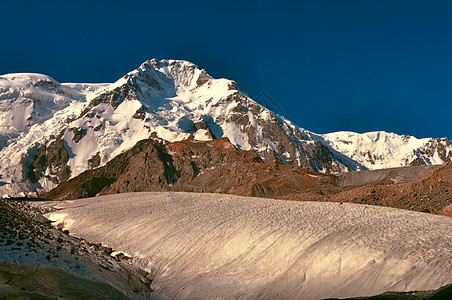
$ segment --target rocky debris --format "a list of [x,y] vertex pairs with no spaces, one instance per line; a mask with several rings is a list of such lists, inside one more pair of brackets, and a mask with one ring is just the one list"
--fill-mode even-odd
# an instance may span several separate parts
[[[382,294],[368,297],[341,298],[341,299],[356,300],[437,300],[452,299],[452,285],[447,285],[437,290],[425,291],[400,292],[386,292]],[[334,300],[338,298],[328,298],[328,300]]]
[[417,166],[405,167],[383,169],[377,170],[367,170],[356,172],[352,172],[342,173],[337,175],[339,185],[344,187],[351,186],[359,186],[369,184],[388,184],[408,182],[409,181],[414,180],[434,170],[440,166],[436,165],[430,166],[422,165]]
[[51,222],[43,217],[40,211],[25,201],[0,199],[0,277],[2,281],[0,288],[0,295],[7,298],[28,297],[35,295],[42,295],[43,299],[67,298],[128,299],[147,299],[151,292],[150,286],[151,282],[150,275],[119,258],[110,256],[114,249],[98,244],[93,244],[81,239],[73,237],[62,231],[52,227]]
[[446,216],[452,217],[452,203],[448,205],[443,209],[443,214]]
[[444,208],[452,203],[452,164],[449,163],[435,168],[426,174],[408,182],[396,183],[385,182],[378,184],[370,184],[362,186],[345,188],[345,190],[330,196],[328,201],[349,202],[387,206],[418,211],[422,212],[438,214],[444,214],[447,210]]

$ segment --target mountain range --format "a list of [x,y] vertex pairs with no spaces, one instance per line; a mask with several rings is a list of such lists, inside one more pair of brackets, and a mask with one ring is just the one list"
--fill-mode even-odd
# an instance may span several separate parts
[[139,299],[180,298],[301,298],[311,299],[381,295],[369,298],[408,298],[443,299],[451,294],[450,229],[452,213],[452,146],[448,138],[422,138],[380,131],[364,133],[344,132],[317,134],[298,126],[254,100],[232,80],[212,78],[206,71],[187,61],[152,59],[112,84],[60,83],[46,75],[25,73],[0,75],[0,196],[0,210],[0,278],[4,278],[0,293],[4,298],[45,297]]
[[[317,134],[298,126],[255,101],[232,80],[214,78],[194,64],[183,60],[161,60],[151,59],[111,84],[60,83],[46,75],[25,73],[0,75],[0,194],[13,196],[42,194],[75,177],[101,172],[104,182],[89,181],[94,188],[91,192],[134,191],[139,183],[134,175],[143,176],[145,181],[162,185],[185,186],[190,183],[194,189],[199,187],[196,183],[197,177],[209,171],[219,178],[225,173],[231,177],[230,164],[243,162],[265,165],[269,174],[276,172],[271,168],[300,167],[305,171],[291,171],[293,176],[317,176],[315,172],[334,174],[350,171],[371,170],[408,166],[443,164],[452,160],[452,144],[447,138],[419,138],[380,131],[366,133],[340,132]],[[155,173],[140,172],[136,162],[133,170],[125,168],[135,161],[149,162],[148,155],[158,157],[158,166]],[[112,176],[111,165],[115,165],[119,173]],[[113,186],[121,174],[123,185]],[[262,194],[261,187],[254,188],[256,195]],[[103,169],[110,162],[109,172]]]

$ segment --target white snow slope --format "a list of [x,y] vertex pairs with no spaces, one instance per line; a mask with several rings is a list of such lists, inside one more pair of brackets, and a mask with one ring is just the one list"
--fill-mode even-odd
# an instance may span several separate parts
[[[160,60],[153,59],[145,62],[138,68],[111,84],[95,84],[59,83],[49,76],[37,74],[9,74],[0,76],[0,195],[16,195],[48,191],[64,179],[57,178],[56,171],[62,166],[47,166],[36,182],[31,182],[27,174],[40,145],[48,146],[58,138],[62,138],[69,157],[70,177],[74,177],[92,167],[91,162],[94,157],[103,165],[138,142],[154,133],[161,138],[170,141],[182,140],[195,132],[195,124],[201,121],[206,123],[216,137],[228,137],[237,148],[243,150],[256,150],[265,158],[274,153],[286,162],[322,172],[336,173],[341,171],[384,168],[409,165],[417,157],[425,164],[436,164],[452,157],[452,147],[448,140],[428,139],[418,140],[414,138],[384,133],[355,134],[351,133],[338,133],[319,135],[304,129],[265,108],[246,95],[233,80],[211,78],[206,71],[189,62],[181,60]],[[438,144],[444,149],[442,154],[438,153]],[[373,138],[382,135],[386,138]]]
[[337,132],[321,135],[331,147],[370,170],[407,166],[418,158],[420,164],[427,165],[435,165],[444,163],[444,157],[452,157],[452,148],[450,142],[447,138],[436,139],[430,138],[426,138],[418,139],[414,137],[406,135],[399,135],[382,131],[370,132],[361,134],[352,132]]
[[59,209],[46,215],[57,224],[92,242],[102,242],[135,257],[134,262],[155,276],[152,286],[155,298],[178,299],[244,299],[318,299],[332,297],[349,297],[379,294],[388,291],[431,290],[452,283],[452,218],[389,208],[351,204],[285,201],[212,194],[174,193],[135,193],[52,203]]
[[[27,169],[24,165],[28,164],[39,144],[45,144],[54,139],[67,125],[68,121],[79,116],[81,112],[91,98],[95,96],[96,92],[105,88],[109,84],[60,84],[52,78],[46,75],[29,73],[21,74],[8,74],[0,76],[0,194],[11,194],[18,195],[35,191],[36,187],[26,180],[26,174]],[[43,182],[43,187],[48,186]]]

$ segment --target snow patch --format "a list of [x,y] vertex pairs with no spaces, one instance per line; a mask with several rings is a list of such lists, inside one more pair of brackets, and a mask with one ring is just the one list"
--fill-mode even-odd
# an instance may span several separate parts
[[194,133],[193,137],[195,140],[204,141],[208,141],[213,140],[212,136],[209,130],[207,129],[199,129]]

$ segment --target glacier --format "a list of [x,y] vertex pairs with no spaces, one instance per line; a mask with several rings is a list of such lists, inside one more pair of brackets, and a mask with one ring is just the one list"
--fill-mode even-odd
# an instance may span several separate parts
[[149,272],[153,278],[153,297],[157,299],[226,299],[308,299],[339,298],[376,295],[388,291],[433,290],[452,283],[452,236],[450,232],[452,218],[390,208],[352,204],[288,201],[214,194],[165,193],[134,193],[58,202],[43,202],[33,204],[53,208],[46,216],[58,227],[69,230],[71,234],[121,250],[133,257],[133,263]]

